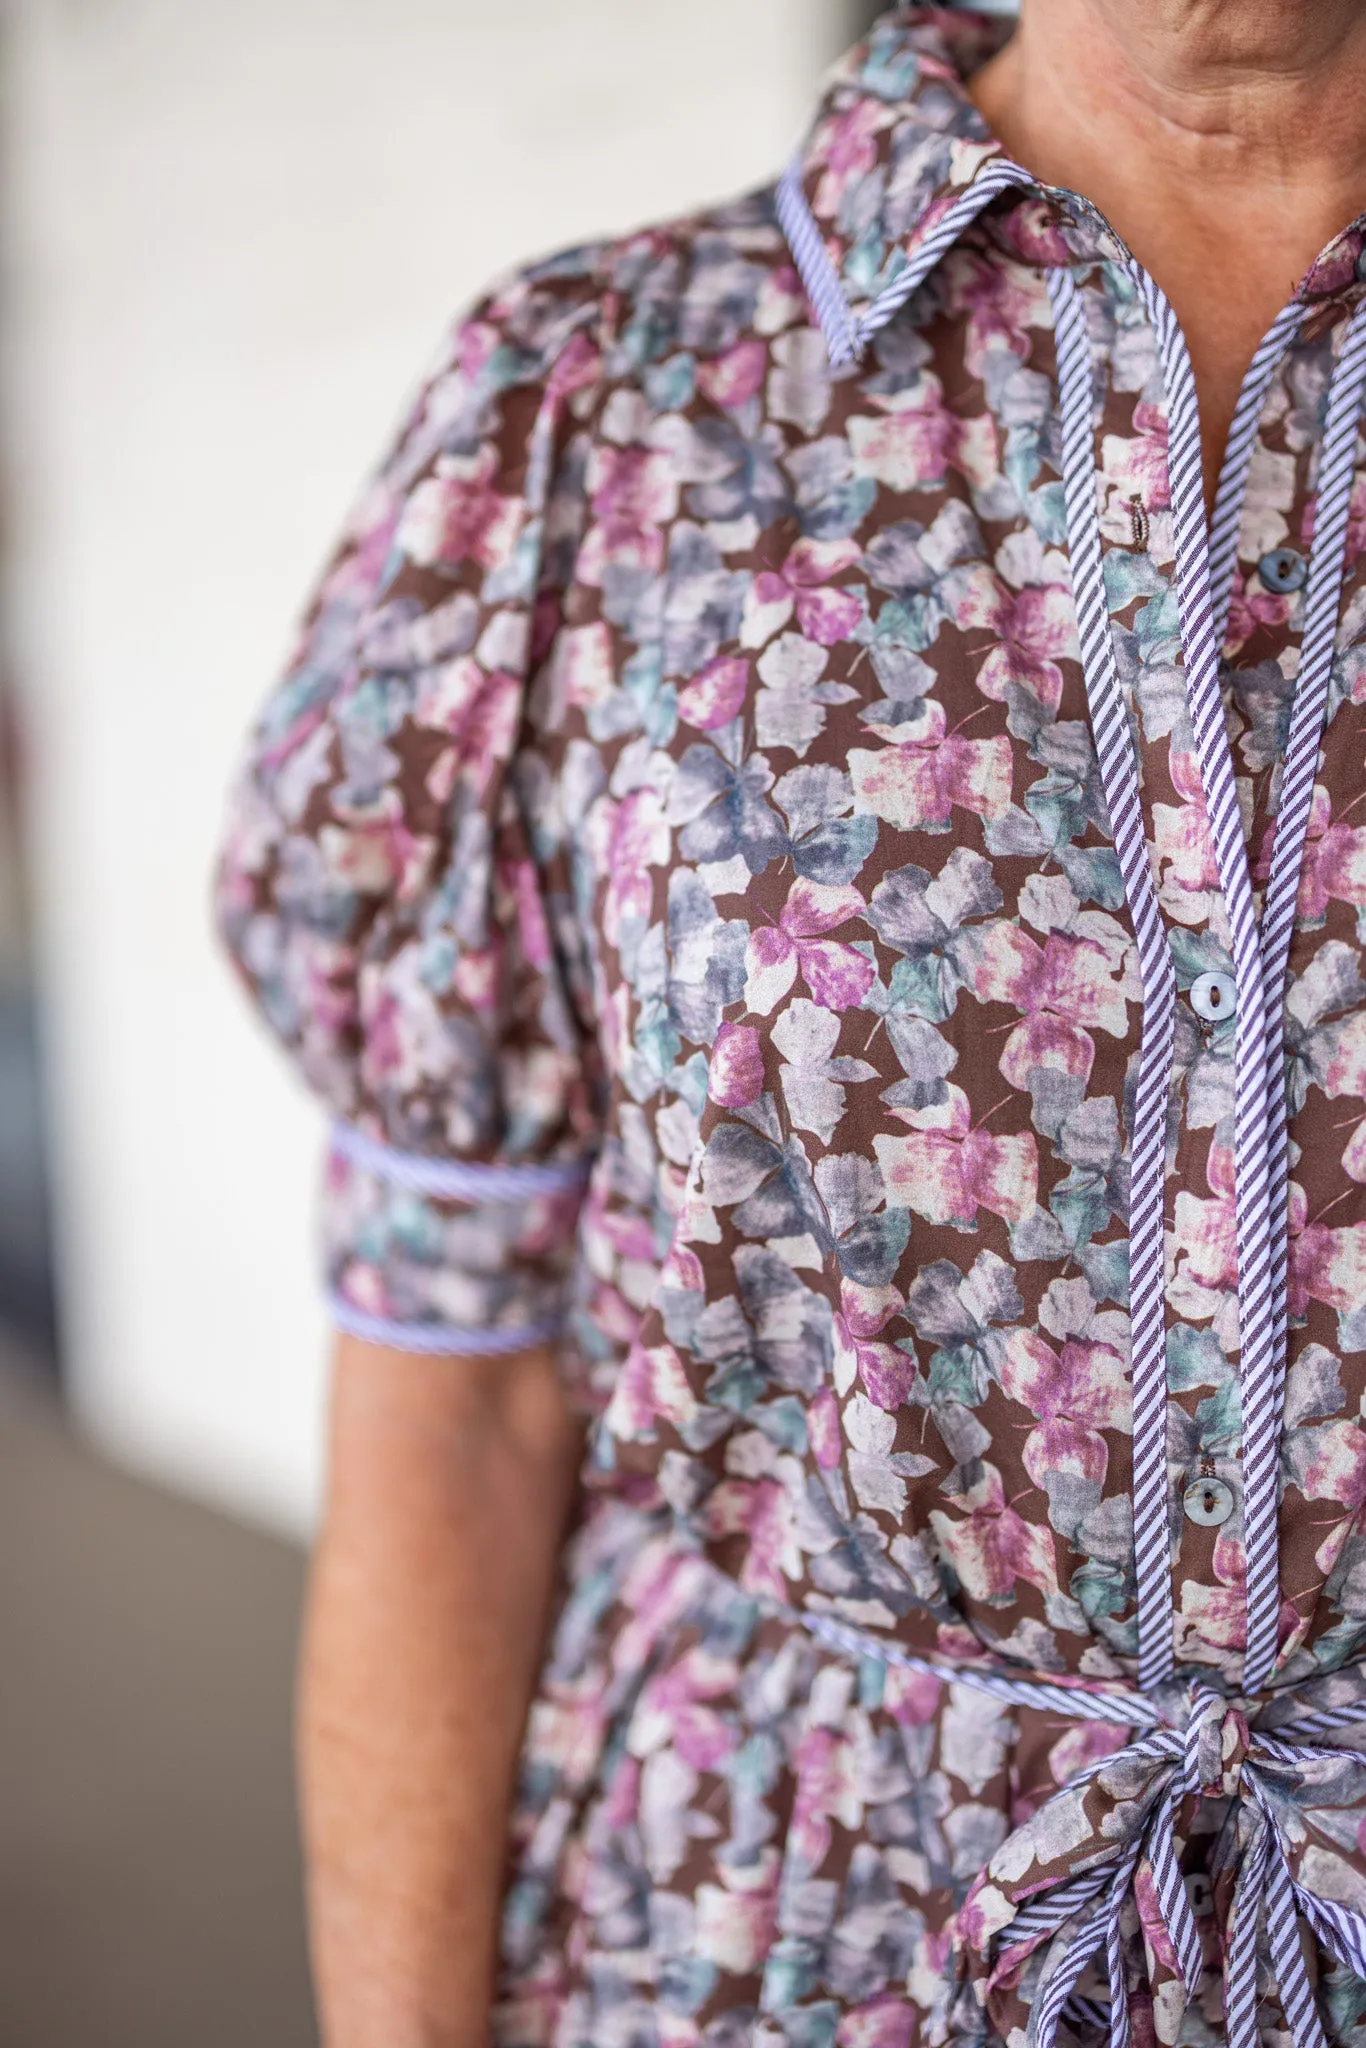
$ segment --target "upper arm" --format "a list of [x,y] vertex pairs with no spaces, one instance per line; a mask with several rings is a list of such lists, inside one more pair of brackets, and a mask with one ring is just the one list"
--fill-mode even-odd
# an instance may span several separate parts
[[420,1505],[425,1519],[429,1503],[471,1502],[472,1490],[483,1488],[514,1497],[521,1509],[563,1511],[563,1498],[582,1453],[581,1429],[570,1413],[552,1349],[545,1346],[507,1357],[454,1359],[395,1351],[343,1333],[336,1342],[329,1437],[329,1506],[332,1517],[349,1514],[365,1519]]

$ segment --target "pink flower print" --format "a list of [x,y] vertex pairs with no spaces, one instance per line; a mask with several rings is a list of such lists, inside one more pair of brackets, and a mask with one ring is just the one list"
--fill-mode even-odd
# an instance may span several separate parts
[[594,1822],[607,1837],[631,1826],[638,1816],[641,1766],[635,1757],[622,1758],[620,1768],[612,1774],[607,1795],[595,1812]]
[[924,1109],[898,1112],[913,1128],[905,1136],[876,1136],[873,1144],[890,1202],[911,1209],[934,1224],[951,1224],[960,1229],[975,1229],[979,1207],[1017,1224],[1033,1213],[1037,1200],[1038,1167],[1036,1139],[1031,1131],[997,1137],[971,1123],[971,1110],[966,1093],[951,1084],[947,1102]]
[[1300,1471],[1300,1489],[1306,1499],[1335,1502],[1354,1511],[1366,1503],[1366,1434],[1356,1419],[1328,1421],[1302,1426],[1294,1433]]
[[1274,630],[1284,625],[1289,616],[1290,600],[1284,595],[1265,591],[1259,588],[1249,593],[1246,579],[1240,571],[1235,573],[1232,583],[1225,643],[1234,651],[1240,650],[1260,629]]
[[456,344],[455,362],[464,377],[472,382],[480,375],[501,344],[502,338],[499,326],[493,321],[469,321],[460,324],[453,338]]
[[581,330],[573,335],[567,345],[557,354],[547,377],[547,391],[562,401],[595,382],[600,374],[602,358],[600,352],[588,335]]
[[1145,1945],[1156,1964],[1165,1971],[1175,1974],[1180,1968],[1174,1943],[1168,1930],[1152,1863],[1146,1856],[1140,1859],[1133,1878],[1133,1894]]
[[795,1793],[787,1840],[788,1853],[796,1858],[799,1868],[809,1873],[819,1868],[828,1853],[831,1839],[830,1816],[839,1806],[847,1769],[842,1769],[844,1742],[830,1728],[814,1727],[803,1735],[797,1749]]
[[862,550],[852,539],[824,543],[800,538],[788,553],[779,572],[764,571],[755,578],[747,601],[744,640],[746,645],[760,645],[785,625],[794,613],[805,639],[827,648],[849,638],[864,619],[864,602],[861,594],[831,586],[832,579],[859,561]]
[[1306,1221],[1307,1202],[1301,1185],[1291,1182],[1289,1193],[1289,1304],[1291,1316],[1303,1317],[1311,1300],[1322,1302],[1342,1314],[1360,1306],[1366,1299],[1366,1222],[1334,1228],[1318,1220]]
[[841,1283],[841,1305],[834,1318],[837,1351],[842,1360],[851,1362],[870,1399],[879,1407],[890,1412],[906,1404],[917,1376],[914,1358],[895,1346],[875,1340],[888,1321],[904,1307],[904,1298],[896,1289],[874,1290],[859,1289],[846,1279]]
[[958,469],[970,483],[982,489],[999,471],[999,448],[994,417],[987,411],[962,417],[946,404],[941,384],[926,372],[903,401],[890,401],[896,408],[881,416],[855,416],[848,422],[847,435],[857,471],[901,495],[943,482],[950,468]]
[[944,1703],[945,1681],[926,1673],[913,1672],[889,1665],[884,1682],[884,1707],[902,1727],[924,1727],[936,1719]]
[[608,1427],[635,1441],[654,1441],[656,1421],[663,1420],[673,1429],[681,1428],[695,1417],[699,1407],[678,1354],[672,1345],[665,1343],[649,1348],[633,1344],[612,1393]]
[[[772,1948],[777,1930],[778,1857],[771,1849],[764,1852],[756,1869],[744,1869],[744,1890],[708,1884],[699,1884],[695,1897],[694,1943],[697,1956],[728,1975],[742,1977],[758,1973]],[[700,2037],[695,2022],[687,2036],[688,2044],[695,2044]]]
[[837,2048],[910,2048],[915,2022],[915,2010],[907,1999],[884,1992],[865,2004],[849,2008],[839,2020],[836,2037]]
[[1346,1096],[1366,1099],[1366,1012],[1356,1011],[1347,1020],[1338,1034],[1325,1070],[1323,1085],[1326,1094],[1331,1098]]
[[730,1108],[746,1107],[757,1101],[764,1088],[764,1066],[759,1034],[756,1027],[727,1022],[719,1027],[708,1070],[708,1094],[713,1101]]
[[961,627],[988,627],[998,638],[986,653],[978,673],[978,688],[993,701],[1004,701],[1008,685],[1021,686],[1050,711],[1056,713],[1064,684],[1059,659],[1078,655],[1075,615],[1070,593],[1061,583],[1031,584],[1013,593],[985,563],[972,564],[965,576],[955,606],[955,622]]
[[433,473],[419,482],[408,497],[396,532],[396,547],[417,565],[455,565],[471,559],[487,570],[508,562],[522,528],[524,509],[521,499],[504,495],[493,488],[497,470],[497,453],[490,445],[474,460],[441,457]]
[[1225,1293],[1237,1285],[1237,1240],[1235,1166],[1233,1151],[1226,1145],[1213,1143],[1209,1150],[1205,1177],[1212,1192],[1209,1198],[1200,1198],[1183,1189],[1177,1192],[1174,1210],[1174,1226],[1178,1271],[1203,1287]]
[[1344,567],[1349,570],[1366,551],[1366,472],[1359,472],[1353,486],[1350,502],[1345,547]]
[[1128,499],[1136,496],[1148,513],[1170,508],[1168,452],[1169,434],[1168,417],[1160,406],[1142,399],[1135,405],[1132,436],[1107,435],[1103,441],[1102,460],[1105,477]]
[[809,1404],[807,1412],[807,1430],[812,1453],[822,1470],[837,1469],[841,1459],[841,1439],[838,1405],[832,1390],[827,1387],[820,1389]]
[[677,469],[667,451],[633,447],[621,448],[599,442],[591,459],[588,480],[594,517],[578,557],[576,574],[582,583],[600,585],[605,568],[632,568],[655,574],[663,564],[665,526],[677,511]]
[[632,1723],[632,1748],[638,1756],[668,1748],[696,1770],[714,1772],[733,1754],[737,1740],[736,1730],[707,1702],[724,1696],[735,1684],[734,1665],[696,1646],[648,1681]]
[[846,110],[831,116],[821,129],[818,144],[824,167],[812,200],[812,211],[821,219],[830,219],[839,212],[843,196],[849,185],[867,176],[877,161],[877,137],[894,119],[892,110],[871,97],[860,97]]
[[1342,1160],[1343,1169],[1348,1177],[1359,1184],[1366,1184],[1366,1119],[1357,1124],[1344,1149]]
[[430,871],[433,847],[429,837],[415,837],[399,810],[394,795],[389,793],[364,819],[356,814],[346,831],[325,827],[320,834],[320,848],[329,882],[377,896],[383,892],[411,898],[413,884],[423,882]]
[[[676,1236],[660,1270],[660,1285],[683,1292],[702,1294],[705,1286],[705,1275],[701,1260],[696,1253],[680,1242]],[[687,1226],[685,1220],[680,1227],[680,1231]]]
[[628,925],[648,922],[653,899],[652,868],[664,866],[670,855],[670,834],[657,791],[642,788],[632,792],[618,803],[600,807],[593,819],[598,837],[605,840],[602,862],[609,879],[604,906],[604,928],[611,943],[618,945]]
[[688,724],[703,730],[716,730],[730,723],[739,713],[744,703],[749,680],[750,666],[746,659],[733,657],[716,657],[678,691],[679,716]]
[[1047,302],[1016,267],[988,260],[960,246],[957,261],[948,275],[949,302],[953,311],[967,313],[965,354],[967,367],[972,375],[981,377],[987,353],[993,346],[1005,348],[1023,360],[1030,354],[1028,326],[1046,324]]
[[1066,1785],[1079,1771],[1124,1747],[1131,1738],[1126,1731],[1116,1726],[1092,1721],[1079,1721],[1054,1743],[1048,1753],[1048,1765],[1055,1785],[1060,1788]]
[[1058,1592],[1052,1534],[1047,1528],[1025,1522],[1006,1502],[1000,1472],[988,1462],[976,1484],[959,1498],[968,1511],[965,1519],[953,1520],[945,1510],[933,1510],[930,1517],[939,1544],[970,1598],[999,1605],[1012,1598],[1018,1578],[1049,1594]]
[[1353,227],[1340,231],[1318,255],[1311,266],[1300,289],[1303,297],[1310,301],[1333,296],[1350,288],[1361,274],[1362,236],[1358,228]]
[[610,628],[599,619],[583,626],[566,628],[558,635],[552,659],[555,686],[567,705],[579,708],[590,708],[610,694],[616,683],[616,665],[614,661]]
[[[1331,822],[1331,801],[1320,784],[1314,790],[1297,900],[1297,913],[1300,919],[1322,922],[1332,900],[1347,902],[1357,909],[1366,908],[1366,827]],[[1265,833],[1258,865],[1259,878],[1264,880],[1272,857],[1275,829],[1273,820]]]
[[1115,978],[1109,954],[1093,940],[1051,932],[1042,947],[1022,928],[1004,920],[982,927],[970,954],[973,972],[970,986],[979,1001],[1008,1003],[1024,1014],[1005,1040],[1000,1059],[1001,1074],[1011,1086],[1028,1091],[1033,1073],[1042,1069],[1088,1078],[1094,1059],[1093,1029],[1122,1037],[1127,1027],[1128,1007],[1122,978]]
[[716,1537],[739,1537],[747,1540],[737,1578],[744,1589],[757,1595],[786,1602],[789,1596],[789,1579],[801,1578],[802,1556],[796,1537],[792,1502],[786,1488],[777,1480],[765,1478],[754,1482],[730,1478],[717,1485],[707,1499],[701,1518],[705,1535]]
[[1077,1339],[1066,1341],[1060,1357],[1035,1333],[1021,1328],[1007,1334],[998,1373],[1003,1391],[1039,1419],[1023,1445],[1023,1463],[1034,1483],[1047,1490],[1049,1475],[1063,1473],[1099,1483],[1105,1478],[1109,1453],[1101,1430],[1132,1431],[1132,1402],[1125,1363],[1109,1345]]
[[729,409],[746,404],[760,392],[767,369],[768,351],[765,342],[757,338],[738,342],[713,361],[699,363],[696,374],[698,389],[716,405]]
[[1154,846],[1164,907],[1180,922],[1191,924],[1204,922],[1208,897],[1220,887],[1217,856],[1196,758],[1173,747],[1168,756],[1169,772],[1181,801],[1176,806],[1154,801],[1152,808]]
[[1213,1567],[1216,1585],[1201,1584],[1181,1576],[1176,1656],[1178,1661],[1209,1662],[1211,1650],[1242,1650],[1246,1643],[1246,1565],[1241,1543],[1220,1536],[1215,1545]]
[[856,1339],[853,1343],[859,1377],[872,1403],[890,1413],[907,1404],[917,1377],[915,1363],[908,1354],[893,1345]]
[[1293,1454],[1301,1492],[1307,1500],[1330,1502],[1342,1507],[1345,1511],[1318,1546],[1315,1555],[1315,1567],[1325,1578],[1332,1572],[1345,1545],[1357,1525],[1360,1510],[1366,1503],[1366,1438],[1358,1420],[1335,1420],[1299,1426],[1294,1433]]
[[817,1005],[839,1013],[860,1003],[876,978],[873,960],[851,946],[819,936],[864,914],[866,907],[858,891],[850,886],[823,885],[799,877],[793,886],[777,926],[761,926],[753,932],[747,945],[745,1002],[752,1013],[768,1016],[800,974]]
[[552,962],[553,950],[548,921],[537,869],[529,857],[499,862],[498,870],[500,882],[515,906],[515,925],[520,952],[529,965],[545,970]]
[[1019,198],[993,226],[993,230],[1023,261],[1040,270],[1069,265],[1074,258],[1058,225],[1056,210],[1052,204],[1041,199]]
[[955,805],[986,819],[1002,818],[1010,808],[1012,780],[1011,742],[1006,735],[976,741],[948,733],[943,705],[928,698],[921,717],[922,735],[875,751],[852,749],[847,757],[858,810],[878,816],[900,830],[947,830]]

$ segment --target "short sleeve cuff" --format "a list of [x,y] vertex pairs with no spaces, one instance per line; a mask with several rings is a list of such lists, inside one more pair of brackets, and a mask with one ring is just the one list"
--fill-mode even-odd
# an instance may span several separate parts
[[537,1164],[460,1162],[404,1152],[383,1145],[349,1124],[334,1125],[325,1183],[323,1222],[330,1310],[337,1328],[371,1342],[420,1353],[492,1356],[515,1353],[553,1340],[560,1329],[573,1262],[578,1220],[592,1160]]

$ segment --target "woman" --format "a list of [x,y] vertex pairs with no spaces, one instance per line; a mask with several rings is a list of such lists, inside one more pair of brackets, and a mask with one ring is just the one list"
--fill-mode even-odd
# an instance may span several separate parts
[[523,271],[463,321],[337,555],[248,764],[223,877],[224,930],[268,1017],[337,1114],[326,1210],[338,1350],[330,1496],[307,1629],[301,1735],[317,1971],[328,2048],[430,2044],[867,2043],[1356,2039],[1366,1988],[1366,1728],[1366,1438],[1366,486],[1358,431],[1366,373],[1366,5],[1345,0],[1026,0],[1020,26],[920,9],[888,15],[836,73],[791,173],[756,198]]

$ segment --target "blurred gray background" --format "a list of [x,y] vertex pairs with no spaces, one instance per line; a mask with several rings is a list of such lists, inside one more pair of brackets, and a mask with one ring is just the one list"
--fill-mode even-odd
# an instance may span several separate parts
[[247,1019],[211,946],[208,873],[231,763],[330,535],[454,310],[508,262],[753,185],[779,167],[802,129],[825,64],[879,11],[853,0],[525,0],[516,8],[423,0],[0,0],[0,564],[5,602],[0,669],[0,2048],[302,2048],[315,2038],[307,1985],[289,1753],[290,1684],[306,1539],[318,1503],[325,1332],[313,1285],[308,1218],[321,1123]]

